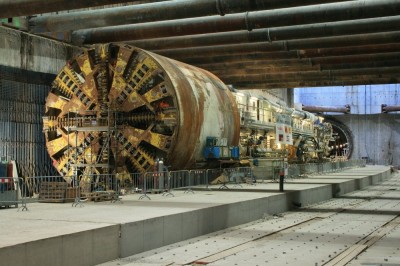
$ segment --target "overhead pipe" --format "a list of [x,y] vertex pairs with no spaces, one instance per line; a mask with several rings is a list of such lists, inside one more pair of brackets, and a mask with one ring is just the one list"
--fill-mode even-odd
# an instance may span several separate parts
[[65,14],[61,14],[56,16],[52,15],[33,18],[29,20],[29,24],[33,33],[48,32],[54,31],[58,32],[81,29],[104,27],[119,25],[143,23],[147,22],[169,20],[216,15],[222,15],[241,12],[268,9],[266,3],[260,3],[260,1],[242,0],[204,0],[200,1],[194,0],[183,0],[179,1],[170,1],[131,6],[110,8],[98,10],[92,10]]
[[396,0],[360,0],[346,2],[277,9],[234,14],[223,16],[213,16],[167,21],[125,25],[74,31],[72,34],[72,39],[75,44],[83,44],[124,41],[151,38],[167,37],[181,35],[185,35],[242,30],[250,30],[261,28],[327,22],[368,18],[387,16],[394,16],[400,14],[400,1]]
[[0,18],[7,18],[45,13],[68,10],[93,7],[114,4],[125,3],[138,1],[140,0],[87,0],[81,1],[49,0],[4,0],[0,2]]
[[396,112],[400,111],[400,107],[399,105],[389,106],[385,104],[382,104],[381,107],[381,112],[383,113]]
[[307,111],[313,113],[319,113],[328,112],[341,113],[348,114],[351,112],[351,108],[350,105],[346,104],[344,107],[340,107],[324,106],[302,106],[302,110]]
[[285,40],[301,39],[356,34],[362,34],[378,32],[384,32],[400,30],[400,16],[392,16],[388,17],[384,17],[346,21],[291,26],[270,28],[256,29],[252,31],[234,31],[218,33],[193,35],[176,36],[172,37],[139,40],[127,42],[129,44],[149,50],[164,50],[176,48],[222,45],[225,44],[245,43],[258,42],[273,42]]
[[[400,31],[395,31],[395,32],[360,34],[350,36],[326,37],[311,39],[303,39],[272,42],[263,42],[240,44],[236,44],[212,46],[187,48],[164,50],[159,50],[155,52],[168,57],[174,58],[190,60],[189,58],[202,57],[206,54],[209,56],[218,56],[262,52],[293,51],[303,49],[309,49],[334,48],[350,46],[370,45],[374,45],[392,43],[397,43],[400,39]],[[298,54],[298,58],[302,56],[302,54]]]
[[335,2],[342,2],[350,0],[302,0],[283,1],[241,0],[181,0],[179,1],[169,1],[145,4],[84,11],[62,14],[41,16],[29,19],[30,30],[34,33],[51,32],[61,32],[82,29],[141,23],[156,21],[171,20],[206,16],[217,15],[222,15],[249,11],[264,10],[282,8],[304,5],[308,5]]

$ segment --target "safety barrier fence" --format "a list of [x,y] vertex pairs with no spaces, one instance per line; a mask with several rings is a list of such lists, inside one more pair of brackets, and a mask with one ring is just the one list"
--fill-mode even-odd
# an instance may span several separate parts
[[[0,178],[0,206],[10,207],[15,206],[26,210],[29,203],[36,202],[46,202],[51,203],[70,202],[74,206],[79,206],[88,201],[104,201],[119,202],[122,195],[135,194],[139,195],[139,199],[151,199],[151,194],[160,194],[165,197],[174,196],[174,191],[180,190],[186,193],[194,193],[194,189],[231,189],[243,187],[243,185],[254,185],[258,183],[267,182],[266,178],[257,176],[260,172],[267,172],[272,173],[272,178],[268,180],[277,181],[284,170],[284,162],[268,167],[244,167],[217,169],[206,169],[137,173],[111,174],[94,174],[62,177],[58,176],[29,177],[25,178]],[[331,162],[319,164],[294,164],[288,165],[286,179],[295,178],[301,178],[311,174],[318,174],[334,172],[354,167],[365,167],[365,160],[351,160],[349,161]]]

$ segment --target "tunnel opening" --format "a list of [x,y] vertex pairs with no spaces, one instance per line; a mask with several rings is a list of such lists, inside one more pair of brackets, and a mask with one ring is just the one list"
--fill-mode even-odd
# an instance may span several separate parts
[[341,157],[346,159],[350,159],[352,155],[353,149],[353,138],[352,134],[350,130],[346,125],[339,121],[335,118],[331,116],[325,117],[325,122],[331,123],[333,131],[333,139],[330,143],[331,152],[330,155],[332,157]]

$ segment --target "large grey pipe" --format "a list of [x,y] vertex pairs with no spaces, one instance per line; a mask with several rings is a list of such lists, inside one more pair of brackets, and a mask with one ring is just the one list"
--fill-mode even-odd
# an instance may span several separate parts
[[377,18],[335,22],[290,26],[270,28],[257,29],[250,32],[246,31],[235,31],[218,33],[180,36],[161,38],[139,40],[128,42],[129,44],[149,50],[164,50],[178,48],[206,46],[210,46],[228,44],[246,43],[257,42],[273,42],[285,40],[312,38],[356,34],[363,34],[377,32],[384,32],[400,30],[400,16],[391,16],[389,17],[381,17]]
[[52,12],[75,9],[85,8],[105,5],[123,3],[139,1],[140,0],[80,0],[82,1],[71,0],[67,1],[63,0],[2,0],[0,3],[0,18],[6,18],[20,16],[24,16],[36,14]]
[[381,107],[381,112],[384,113],[395,112],[399,112],[400,110],[400,105],[389,106],[385,104],[382,104]]
[[307,111],[313,113],[318,113],[329,112],[340,113],[349,114],[351,110],[350,105],[349,106],[348,104],[343,107],[324,106],[302,106],[302,110]]
[[49,15],[32,18],[29,21],[32,33],[47,32],[60,32],[79,29],[103,27],[119,25],[142,23],[146,22],[178,19],[216,15],[222,15],[249,11],[273,9],[304,5],[349,1],[350,0],[299,0],[281,1],[275,0],[271,1],[255,0],[181,0],[177,1],[168,1],[155,3],[127,6],[85,11],[54,15]]
[[116,41],[122,41],[183,35],[242,30],[251,30],[260,28],[307,24],[312,23],[328,22],[369,18],[384,16],[392,16],[400,14],[400,1],[396,0],[361,0],[339,3],[335,3],[269,10],[264,11],[250,12],[222,16],[215,16],[158,22],[127,25],[74,31],[72,35],[74,43],[79,44],[98,43]]

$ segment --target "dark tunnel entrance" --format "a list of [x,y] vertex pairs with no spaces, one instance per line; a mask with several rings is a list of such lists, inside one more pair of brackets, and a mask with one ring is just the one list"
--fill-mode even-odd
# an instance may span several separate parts
[[353,151],[353,137],[351,132],[349,128],[341,122],[336,119],[332,117],[325,117],[325,121],[330,123],[332,124],[334,141],[333,139],[330,144],[331,149],[332,147],[331,154],[329,155],[339,157],[344,157],[348,159],[352,157],[351,156]]

